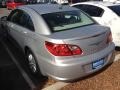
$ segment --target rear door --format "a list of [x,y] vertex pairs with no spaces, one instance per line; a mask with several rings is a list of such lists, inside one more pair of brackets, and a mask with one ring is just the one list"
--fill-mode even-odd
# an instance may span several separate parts
[[10,15],[9,17],[8,15],[8,22],[9,20],[8,27],[9,31],[8,29],[10,35],[17,41],[20,46],[23,46],[24,44],[25,37],[27,33],[26,30],[26,26],[29,20],[29,15],[26,13],[22,11],[17,9],[18,10],[14,10]]

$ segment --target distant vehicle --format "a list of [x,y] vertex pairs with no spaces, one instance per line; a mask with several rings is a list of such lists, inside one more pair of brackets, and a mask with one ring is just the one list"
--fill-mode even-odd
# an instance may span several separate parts
[[55,1],[59,4],[67,4],[65,5],[69,4],[68,0],[53,0]]
[[120,24],[119,26],[120,22],[120,3],[116,2],[109,2],[95,1],[92,1],[88,2],[83,2],[70,5],[77,8],[78,8],[82,10],[91,16],[93,17],[91,18],[93,18],[102,25],[105,25],[110,27],[112,32],[113,37],[113,41],[114,41],[116,46],[120,47]]
[[0,7],[6,7],[6,0],[0,0]]
[[[37,3],[50,3],[55,4],[68,5],[69,4],[68,0],[37,0]],[[32,1],[33,1],[34,0],[32,0]]]
[[15,40],[18,44],[15,44],[19,46],[20,46],[25,54],[28,67],[31,72],[34,76],[38,76],[41,75],[53,77],[55,79],[65,81],[69,81],[77,79],[85,76],[95,72],[101,69],[107,65],[112,63],[114,58],[114,44],[112,41],[112,36],[109,28],[104,26],[102,26],[97,23],[91,18],[78,9],[67,5],[63,5],[63,6],[56,4],[37,4],[35,5],[27,5],[21,6],[16,9],[12,11],[8,17],[4,17],[0,18],[7,24],[4,23],[6,26],[9,39]]
[[120,0],[102,0],[105,2],[109,2],[116,3],[120,3]]
[[26,3],[22,0],[7,0],[6,3],[6,5],[7,9],[11,9],[12,10],[16,8],[18,6],[24,5]]
[[38,3],[37,0],[26,0],[26,2],[25,0],[26,4],[37,4]]

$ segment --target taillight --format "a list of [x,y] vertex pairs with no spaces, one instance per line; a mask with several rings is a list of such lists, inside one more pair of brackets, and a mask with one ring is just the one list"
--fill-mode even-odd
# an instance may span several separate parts
[[108,43],[112,42],[113,38],[112,40],[112,33],[110,32],[107,38],[107,43]]
[[77,55],[81,55],[82,54],[82,50],[80,49],[81,48],[75,45],[65,44],[57,44],[45,41],[45,45],[48,51],[54,55],[57,56],[68,56]]

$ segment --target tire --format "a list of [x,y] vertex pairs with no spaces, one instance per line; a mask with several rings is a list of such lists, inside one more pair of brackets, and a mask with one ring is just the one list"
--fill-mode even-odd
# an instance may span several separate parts
[[120,47],[118,46],[116,46],[115,49],[116,51],[120,51]]
[[34,55],[30,49],[27,49],[26,52],[26,58],[28,67],[32,75],[36,77],[43,77],[43,75],[42,75],[38,66],[38,63],[37,63],[35,55]]

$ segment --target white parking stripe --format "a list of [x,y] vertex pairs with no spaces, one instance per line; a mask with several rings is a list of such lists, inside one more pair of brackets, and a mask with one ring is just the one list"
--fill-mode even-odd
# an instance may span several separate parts
[[56,83],[50,86],[43,89],[41,90],[59,90],[63,87],[69,84],[69,83],[60,82],[56,82]]
[[120,58],[120,54],[117,54],[115,57],[114,62],[119,60]]
[[20,71],[22,75],[28,84],[31,88],[33,90],[36,88],[36,87],[32,81],[27,74],[20,65],[17,61],[12,53],[9,49],[6,44],[2,43],[8,53],[13,61],[16,65]]

